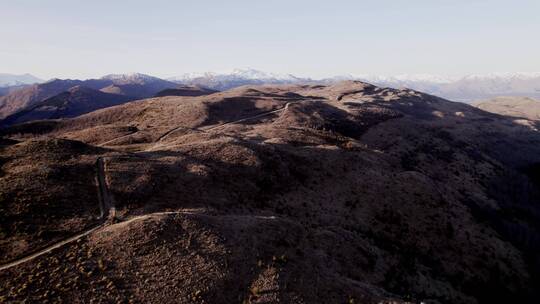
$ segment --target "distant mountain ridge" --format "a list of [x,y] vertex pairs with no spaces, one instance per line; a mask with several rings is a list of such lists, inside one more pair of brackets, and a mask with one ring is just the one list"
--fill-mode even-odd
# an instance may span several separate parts
[[280,74],[268,73],[252,69],[236,69],[227,73],[216,73],[212,72],[200,73],[189,73],[176,77],[168,78],[168,80],[178,83],[188,85],[200,86],[216,90],[222,91],[245,85],[279,84],[290,84],[314,82],[311,78],[300,78],[290,74]]
[[177,86],[177,84],[172,82],[148,75],[137,73],[133,73],[129,74],[113,74],[102,77],[101,80],[111,81],[111,84],[100,89],[103,92],[127,96],[136,97],[139,99],[152,97],[159,92],[163,90],[173,88]]
[[510,116],[523,119],[523,118],[534,121],[540,121],[540,100],[526,97],[499,97],[491,99],[479,101],[471,104],[485,111],[507,116]]
[[99,109],[119,105],[134,99],[127,96],[106,93],[87,87],[78,85],[59,94],[13,114],[1,121],[1,126],[7,126],[35,120],[67,118],[75,117]]
[[0,87],[6,87],[23,85],[28,84],[40,83],[44,81],[44,80],[27,73],[28,74],[23,74],[19,75],[4,73],[0,73]]
[[212,89],[225,90],[243,85],[266,84],[284,84],[313,83],[329,84],[345,80],[358,80],[368,82],[380,86],[395,88],[401,88],[406,87],[456,101],[469,102],[476,100],[492,98],[498,96],[519,96],[540,97],[540,73],[510,73],[476,74],[463,77],[449,77],[425,74],[388,76],[368,75],[343,75],[320,79],[296,77],[290,74],[277,74],[267,73],[251,69],[238,69],[228,73],[192,73],[170,78],[171,81],[188,85],[201,85]]
[[29,86],[31,85],[23,84],[21,85],[10,86],[4,87],[0,87],[0,97],[10,94],[10,93],[24,88]]
[[66,91],[76,86],[81,86],[111,94],[126,96],[131,100],[153,97],[157,93],[168,88],[174,88],[177,84],[169,81],[142,74],[128,74],[126,75],[110,75],[97,79],[80,80],[64,79],[53,79],[43,83],[36,84],[13,91],[4,96],[0,97],[0,118],[6,117],[21,110],[34,106],[40,102]]
[[476,75],[470,75],[459,78],[450,78],[446,80],[431,78],[420,79],[401,77],[373,79],[373,83],[380,85],[392,87],[407,87],[452,100],[466,102],[471,102],[477,100],[493,98],[499,96],[509,96],[540,97],[540,73],[492,73],[494,74]]

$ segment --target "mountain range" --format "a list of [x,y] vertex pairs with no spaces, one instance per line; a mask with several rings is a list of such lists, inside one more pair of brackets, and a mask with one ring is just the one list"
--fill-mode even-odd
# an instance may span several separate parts
[[[394,76],[362,75],[344,75],[320,79],[305,77],[298,77],[291,74],[282,74],[268,73],[252,69],[236,69],[229,72],[217,73],[213,72],[199,73],[188,73],[174,77],[170,77],[166,81],[188,85],[195,85],[216,90],[225,90],[244,85],[273,84],[296,84],[300,83],[311,84],[317,83],[322,84],[346,80],[360,80],[382,86],[397,88],[405,87],[425,92],[452,100],[468,102],[502,96],[540,97],[540,73],[507,73],[475,74],[462,77],[449,77],[425,74],[406,74]],[[25,85],[44,82],[29,74],[22,75],[0,74],[0,97],[15,89],[9,87],[20,87]],[[156,77],[135,73],[122,75],[109,75],[102,78],[110,80],[118,84],[130,85],[131,81],[140,86],[143,79],[155,81]],[[114,85],[107,89],[109,93],[123,90]]]
[[482,75],[470,75],[463,77],[445,77],[430,75],[404,75],[389,77],[369,75],[345,75],[321,79],[317,79],[297,77],[289,74],[283,75],[267,73],[251,69],[238,69],[228,73],[213,73],[187,74],[177,77],[170,78],[169,80],[181,83],[199,85],[219,90],[224,90],[243,85],[266,84],[296,84],[300,83],[311,84],[329,84],[345,80],[358,80],[368,82],[380,86],[395,88],[401,88],[405,87],[425,92],[430,94],[457,101],[468,102],[500,96],[517,96],[540,97],[540,73],[498,73]]
[[[540,295],[540,136],[538,120],[497,114],[414,90],[379,87],[359,81],[342,81],[334,83],[245,86],[201,96],[170,96],[151,98],[104,108],[72,118],[28,122],[0,128],[0,300],[9,303],[337,303],[436,303],[440,304],[537,303]],[[44,104],[60,108],[81,93],[102,94],[90,82]],[[110,78],[94,81],[104,88]]]
[[316,82],[309,78],[302,78],[289,74],[285,75],[268,73],[252,69],[236,69],[229,73],[215,73],[211,72],[201,73],[190,73],[175,77],[168,78],[168,80],[184,84],[201,86],[212,89],[221,91],[245,85],[279,84],[291,84]]
[[[345,80],[363,80],[383,87],[398,88],[409,88],[457,101],[471,102],[490,99],[500,96],[531,97],[540,97],[540,73],[495,74],[489,75],[472,75],[460,78],[443,77],[427,75],[406,75],[387,77],[363,75],[357,76],[346,75],[318,80],[287,75],[272,74],[250,69],[238,69],[228,73],[215,73],[187,74],[165,80],[155,77],[138,73],[108,75],[98,79],[78,80],[56,79],[36,84],[18,84],[14,86],[3,87],[0,92],[0,119],[5,119],[0,125],[7,125],[11,123],[28,121],[38,118],[64,118],[82,114],[108,106],[111,99],[124,102],[158,96],[174,95],[179,96],[198,96],[247,85],[285,85],[289,84],[326,85]],[[65,100],[69,90],[75,87],[83,87],[88,89],[76,92],[77,97],[68,102],[60,109],[50,107],[50,101],[40,104],[60,94],[56,100]],[[38,80],[29,75],[25,75],[28,82]],[[75,105],[83,100],[85,105]],[[94,91],[110,94],[106,95],[98,94]],[[105,102],[97,99],[105,98]],[[85,98],[80,97],[87,94]]]
[[[81,80],[59,79],[55,79],[42,83],[23,87],[12,91],[7,95],[0,97],[0,118],[5,118],[12,114],[16,113],[23,110],[28,111],[31,107],[33,110],[40,109],[36,105],[59,94],[62,94],[75,87],[83,87],[109,94],[107,99],[115,95],[124,97],[115,99],[127,101],[152,97],[159,92],[165,89],[174,88],[179,85],[174,83],[151,76],[140,74],[128,74],[126,75],[110,75],[97,79]],[[107,104],[91,98],[92,97],[104,96],[88,90],[80,91],[79,89],[78,95],[89,93],[86,99],[87,101],[85,107],[89,110],[99,109],[100,105]]]
[[469,102],[503,96],[540,97],[540,73],[494,73],[496,74],[478,75],[471,75],[460,78],[447,78],[447,79],[435,77],[417,78],[412,77],[390,78],[375,78],[369,80],[375,83],[383,86],[398,87],[407,87],[422,91],[434,95],[456,101]]

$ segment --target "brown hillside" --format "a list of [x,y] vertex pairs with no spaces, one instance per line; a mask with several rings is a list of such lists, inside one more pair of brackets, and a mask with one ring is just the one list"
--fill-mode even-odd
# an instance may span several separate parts
[[[81,175],[60,183],[73,200],[57,202],[62,206],[86,206],[100,189],[90,179],[102,172],[116,217],[88,235],[12,268],[0,271],[0,296],[8,302],[56,300],[73,303],[96,302],[263,303],[386,303],[397,302],[458,303],[533,302],[538,298],[540,234],[540,137],[534,122],[527,125],[516,123],[513,119],[411,90],[384,89],[360,82],[345,82],[329,86],[264,86],[244,87],[200,97],[164,97],[147,99],[92,112],[73,119],[30,123],[4,129],[3,171],[15,170],[32,155],[69,155],[69,174]],[[22,191],[34,178],[20,173],[22,188],[17,188],[6,179],[1,191],[11,197],[46,197],[38,192],[26,194]],[[78,147],[21,153],[20,147],[40,142],[68,143]],[[30,244],[43,244],[41,235],[8,230],[3,236],[6,242],[14,237]],[[8,204],[4,198],[2,208],[16,211],[25,205],[18,200]],[[60,175],[44,175],[45,182],[57,185]],[[10,256],[24,256],[26,249],[8,248]],[[89,169],[102,156],[103,168]],[[20,218],[21,225],[31,225],[31,216]],[[56,210],[45,205],[40,211],[52,215]],[[48,170],[56,165],[48,161],[42,164]],[[74,214],[63,210],[77,220],[84,212]],[[60,229],[58,236],[70,234]]]

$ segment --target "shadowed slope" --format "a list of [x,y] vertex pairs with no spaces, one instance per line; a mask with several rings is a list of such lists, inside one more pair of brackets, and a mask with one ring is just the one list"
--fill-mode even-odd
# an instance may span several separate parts
[[174,88],[169,88],[161,91],[157,93],[154,97],[177,96],[194,96],[192,97],[207,95],[212,94],[217,92],[219,91],[204,88],[195,86],[177,86]]

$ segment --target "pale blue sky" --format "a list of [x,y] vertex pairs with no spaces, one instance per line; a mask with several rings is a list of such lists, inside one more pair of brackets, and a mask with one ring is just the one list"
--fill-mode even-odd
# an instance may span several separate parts
[[181,1],[147,0],[143,1],[59,0],[0,0],[0,73],[32,73],[40,77],[82,78],[97,77],[108,73],[141,72],[163,77],[178,75],[189,72],[218,71],[248,67],[276,73],[293,73],[301,76],[322,77],[341,74],[375,74],[388,75],[424,73],[453,76],[474,73],[507,72],[540,72],[540,0],[421,0],[315,1],[275,0]]

